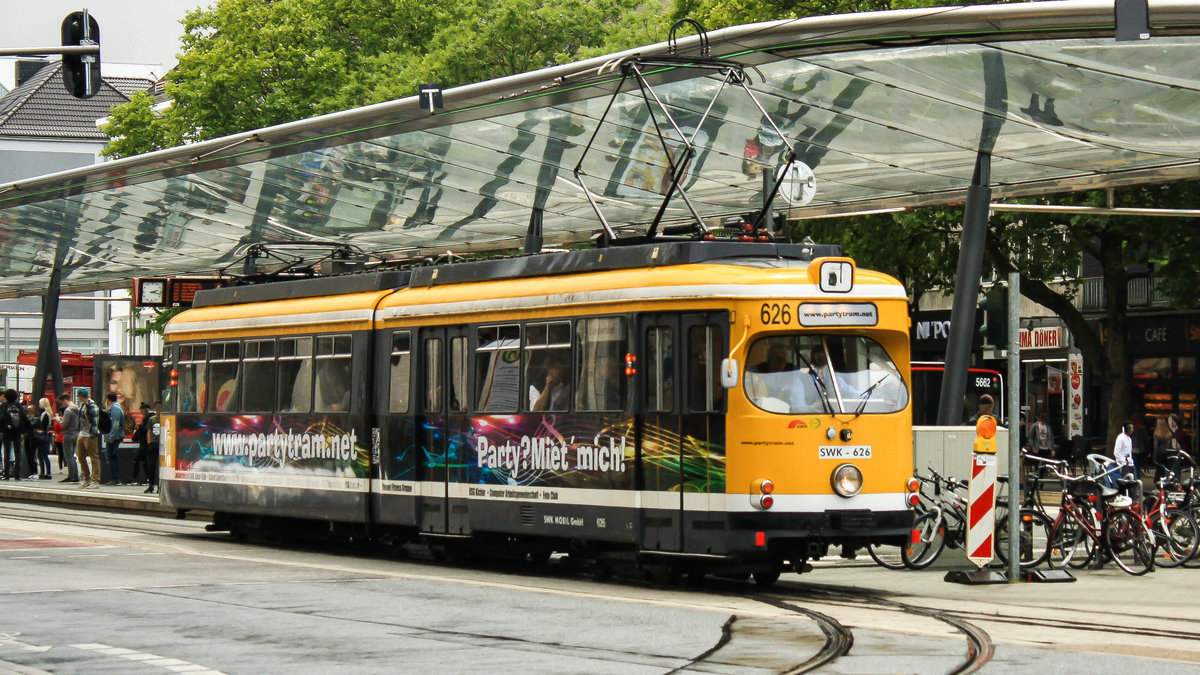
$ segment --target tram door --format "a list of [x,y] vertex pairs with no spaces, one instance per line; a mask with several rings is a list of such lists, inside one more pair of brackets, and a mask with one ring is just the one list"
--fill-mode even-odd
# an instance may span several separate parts
[[708,522],[709,494],[724,491],[723,467],[712,465],[713,457],[723,455],[723,425],[724,391],[719,385],[718,366],[722,355],[726,353],[727,317],[722,311],[693,313],[645,315],[641,323],[644,415],[639,456],[642,480],[642,547],[660,550],[686,550],[689,546],[686,534],[696,521]]
[[440,328],[421,329],[421,374],[418,400],[422,413],[418,434],[423,455],[418,458],[422,489],[419,523],[422,532],[460,534],[469,532],[465,501],[453,498],[454,486],[460,482],[468,428],[467,407],[467,338],[464,328]]

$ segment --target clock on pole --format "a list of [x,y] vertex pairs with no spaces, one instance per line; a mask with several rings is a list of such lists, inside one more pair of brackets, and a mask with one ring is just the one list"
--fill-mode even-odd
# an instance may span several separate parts
[[134,283],[134,304],[138,307],[160,308],[168,306],[167,297],[167,278],[135,278]]

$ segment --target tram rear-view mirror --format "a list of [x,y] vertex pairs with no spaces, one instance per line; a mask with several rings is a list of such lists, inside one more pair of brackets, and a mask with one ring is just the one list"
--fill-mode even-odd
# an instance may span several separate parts
[[720,365],[720,380],[721,384],[724,388],[729,389],[736,387],[738,383],[739,366],[737,360],[733,358],[724,358]]

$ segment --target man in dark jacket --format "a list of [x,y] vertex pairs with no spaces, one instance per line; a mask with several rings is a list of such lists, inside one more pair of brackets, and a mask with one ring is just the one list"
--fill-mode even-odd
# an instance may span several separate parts
[[19,393],[11,388],[3,393],[3,403],[0,403],[0,451],[3,455],[3,476],[5,480],[21,478],[21,456],[23,448],[23,437],[25,429],[28,425],[24,410],[19,401]]

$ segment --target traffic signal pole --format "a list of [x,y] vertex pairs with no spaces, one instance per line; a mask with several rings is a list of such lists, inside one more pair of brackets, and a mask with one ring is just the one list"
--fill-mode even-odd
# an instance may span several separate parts
[[1020,526],[1019,516],[1022,474],[1020,448],[1020,351],[1019,340],[1020,303],[1020,272],[1012,272],[1008,274],[1007,321],[1008,347],[1007,351],[1008,367],[1008,385],[1006,389],[1007,400],[1004,408],[1008,417],[1008,473],[1009,477],[1008,510],[1008,566],[1007,575],[1010,583],[1019,580]]
[[94,96],[99,90],[101,84],[100,65],[100,38],[98,22],[85,9],[67,15],[62,24],[62,46],[0,49],[0,56],[41,56],[57,54],[62,56],[64,84],[69,93],[74,97],[84,99]]

